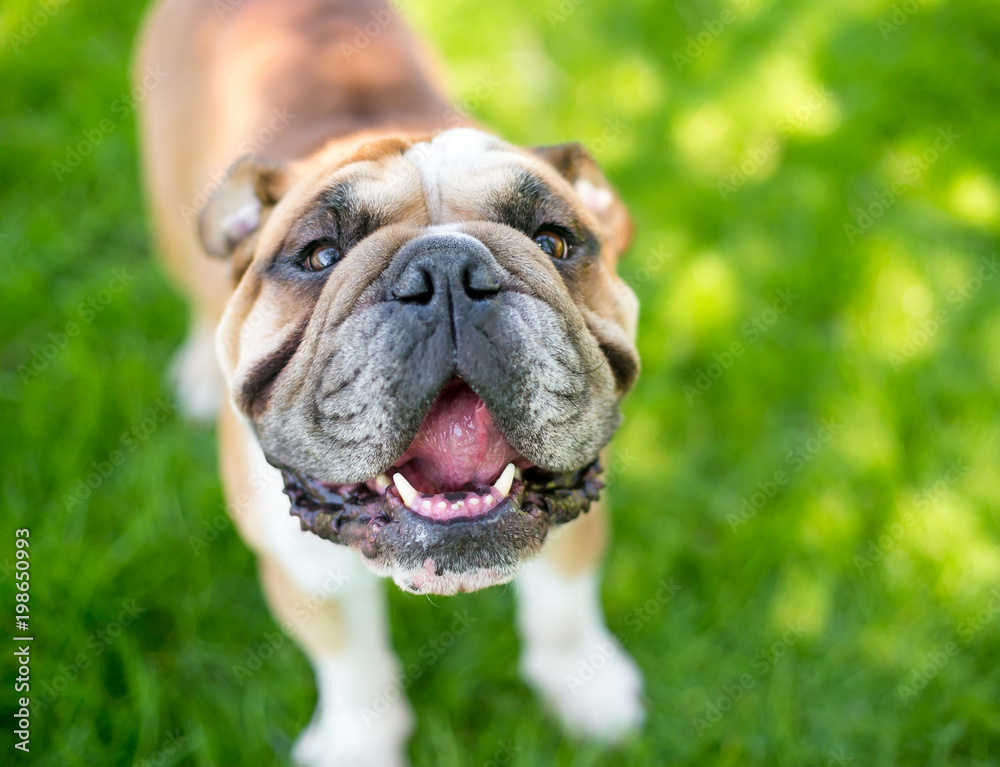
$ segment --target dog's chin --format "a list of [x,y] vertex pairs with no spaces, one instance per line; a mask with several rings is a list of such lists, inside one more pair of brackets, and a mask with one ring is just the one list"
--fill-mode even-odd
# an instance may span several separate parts
[[408,450],[384,471],[361,483],[338,483],[307,475],[268,456],[282,472],[292,514],[299,518],[302,529],[359,551],[368,567],[378,574],[391,577],[403,590],[424,594],[451,594],[474,591],[512,580],[522,562],[538,553],[552,527],[568,522],[587,511],[602,487],[597,459],[572,472],[553,473],[535,466],[513,449],[493,423],[484,403],[460,380],[446,386],[432,406]]

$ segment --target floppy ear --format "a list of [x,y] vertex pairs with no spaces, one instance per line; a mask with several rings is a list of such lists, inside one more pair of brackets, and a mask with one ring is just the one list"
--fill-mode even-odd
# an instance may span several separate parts
[[604,235],[617,255],[623,255],[632,240],[633,227],[630,215],[622,200],[583,145],[576,141],[565,144],[533,148],[533,152],[554,167],[574,188],[585,207],[590,210],[601,225]]
[[259,229],[274,206],[289,189],[292,182],[291,173],[286,166],[251,156],[246,156],[236,161],[230,168],[224,181],[202,210],[199,219],[199,233],[205,250],[209,255],[229,258]]

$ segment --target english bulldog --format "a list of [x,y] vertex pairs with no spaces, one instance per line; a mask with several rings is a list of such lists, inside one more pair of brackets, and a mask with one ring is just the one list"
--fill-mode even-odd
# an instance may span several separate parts
[[[618,195],[579,143],[530,149],[511,145],[462,116],[445,98],[433,58],[413,37],[391,5],[370,0],[160,0],[147,15],[135,63],[136,81],[153,68],[165,75],[143,100],[139,130],[149,205],[164,264],[193,305],[192,329],[173,369],[180,397],[193,417],[218,416],[221,467],[229,508],[239,532],[257,555],[263,589],[277,620],[298,642],[316,670],[320,703],[292,753],[298,765],[404,765],[413,716],[401,692],[402,673],[389,645],[382,577],[415,594],[451,595],[517,580],[518,624],[523,640],[521,671],[570,733],[611,742],[636,729],[643,720],[641,676],[606,626],[600,603],[598,574],[607,525],[597,497],[602,485],[601,454],[620,421],[619,405],[637,377],[636,297],[615,271],[632,233],[630,219]],[[573,684],[574,675],[596,655],[604,661],[587,684]]]

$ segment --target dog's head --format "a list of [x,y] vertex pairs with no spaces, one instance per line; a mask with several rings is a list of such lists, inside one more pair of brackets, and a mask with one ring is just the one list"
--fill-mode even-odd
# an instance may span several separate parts
[[312,162],[291,168],[249,158],[233,166],[228,181],[202,213],[202,237],[208,252],[231,258],[236,286],[218,332],[219,355],[236,406],[253,427],[267,459],[282,470],[293,510],[307,530],[358,549],[370,566],[411,592],[436,593],[467,591],[510,580],[522,560],[537,553],[549,529],[585,511],[600,489],[598,455],[619,423],[618,403],[635,380],[639,364],[633,341],[638,307],[633,293],[616,275],[616,261],[629,243],[631,224],[623,205],[586,152],[576,144],[525,151],[474,129],[456,129],[421,138],[379,137],[332,145]]

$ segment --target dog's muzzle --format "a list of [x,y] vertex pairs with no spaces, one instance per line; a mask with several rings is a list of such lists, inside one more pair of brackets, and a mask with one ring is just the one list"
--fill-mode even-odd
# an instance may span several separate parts
[[393,576],[403,589],[439,593],[467,590],[510,580],[523,560],[539,551],[551,527],[568,522],[587,510],[601,489],[599,462],[592,456],[588,464],[572,471],[548,471],[534,464],[511,445],[479,392],[507,416],[526,411],[524,386],[519,395],[504,385],[497,386],[509,364],[497,349],[519,349],[513,338],[501,339],[506,299],[503,271],[485,244],[466,234],[448,233],[423,236],[402,247],[383,277],[381,301],[393,307],[393,317],[411,345],[424,343],[402,363],[398,380],[387,380],[380,396],[394,396],[402,383],[432,399],[408,447],[380,472],[361,482],[341,483],[323,481],[269,456],[268,460],[282,470],[286,492],[303,529],[360,551],[375,571]]

